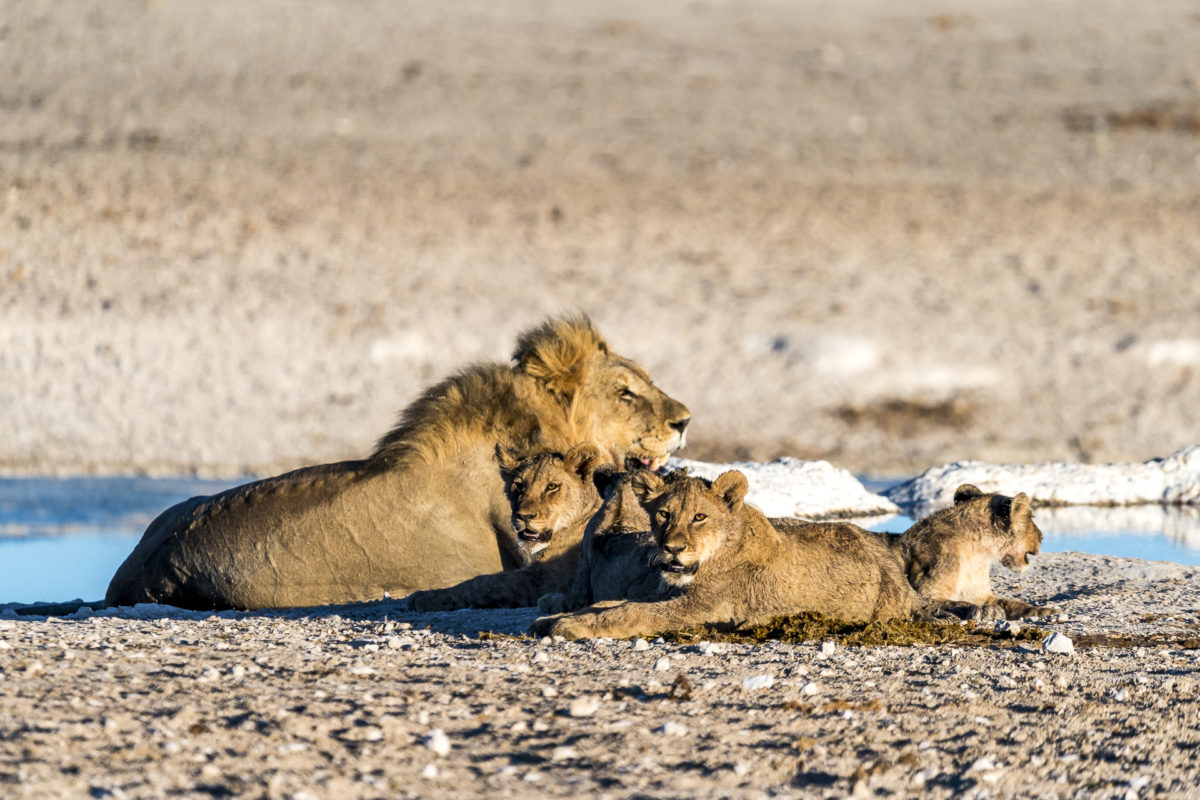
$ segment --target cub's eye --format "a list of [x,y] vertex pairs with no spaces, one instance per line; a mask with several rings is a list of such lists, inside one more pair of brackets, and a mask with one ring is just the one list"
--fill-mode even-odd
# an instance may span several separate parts
[[524,489],[524,485],[522,481],[518,480],[514,480],[511,484],[511,490],[514,492],[519,492]]
[[638,398],[637,394],[627,387],[622,387],[619,391],[619,398],[624,401],[631,402]]
[[703,522],[707,517],[707,515],[703,513],[698,513],[694,515],[692,522]]
[[552,493],[557,492],[560,488],[560,483],[551,483],[547,484],[545,492]]
[[669,519],[670,515],[666,510],[659,510],[656,515],[659,520],[665,521]]

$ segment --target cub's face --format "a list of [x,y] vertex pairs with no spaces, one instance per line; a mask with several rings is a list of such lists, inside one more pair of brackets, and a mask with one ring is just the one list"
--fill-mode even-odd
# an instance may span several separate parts
[[1015,572],[1022,572],[1029,567],[1029,556],[1039,554],[1043,533],[1034,522],[1031,501],[1027,494],[1022,492],[1010,498],[1000,494],[986,494],[974,485],[964,484],[957,488],[954,496],[955,510],[967,511],[977,519],[986,519],[990,524],[984,529],[990,531],[989,537],[993,548],[992,552],[997,553],[1001,564]]
[[668,483],[655,474],[647,472],[634,475],[633,489],[650,516],[651,529],[659,549],[655,561],[665,582],[676,587],[686,586],[694,579],[700,567],[713,558],[740,527],[739,513],[746,489],[746,480],[740,472],[726,472],[711,484],[699,478],[686,478]]
[[1043,536],[1042,532],[1033,521],[1031,514],[1024,522],[1014,518],[1012,527],[1014,536],[1013,546],[1002,555],[1001,560],[1002,565],[1018,573],[1022,572],[1030,566],[1029,556],[1039,554]]
[[591,479],[592,472],[600,457],[599,450],[591,443],[576,446],[565,455],[547,452],[537,454],[514,464],[508,454],[498,455],[512,512],[511,521],[513,529],[531,554],[536,554],[546,548],[555,534],[589,517],[600,499]]

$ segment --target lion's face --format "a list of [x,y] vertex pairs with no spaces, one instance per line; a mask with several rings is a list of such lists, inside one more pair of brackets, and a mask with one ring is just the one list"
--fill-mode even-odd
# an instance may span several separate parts
[[582,516],[590,516],[600,498],[592,480],[592,473],[600,457],[600,450],[590,442],[575,446],[566,455],[544,452],[515,463],[511,455],[501,449],[497,454],[512,509],[511,525],[531,555],[536,554],[547,547],[554,534],[578,522]]
[[679,587],[685,586],[693,580],[701,566],[714,557],[741,528],[739,513],[747,488],[746,479],[741,472],[731,471],[723,474],[710,484],[703,479],[687,477],[669,482],[651,472],[639,472],[633,479],[633,490],[649,513],[652,533],[659,548],[656,563],[666,583]]
[[1002,555],[1000,564],[1016,572],[1022,572],[1029,567],[1029,556],[1039,554],[1043,533],[1033,521],[1031,504],[1025,492],[1013,497],[1009,507],[1008,520],[1009,530],[1013,538],[1012,544]]
[[577,401],[579,415],[591,421],[592,436],[610,456],[613,463],[628,469],[645,468],[656,470],[662,467],[671,453],[683,446],[690,413],[686,407],[657,388],[643,369],[633,362],[605,351],[596,355],[580,389]]
[[1033,521],[1031,501],[1024,491],[1011,498],[1000,494],[986,494],[972,484],[963,484],[956,489],[954,497],[955,508],[973,509],[972,513],[990,522],[990,536],[1000,556],[1000,564],[1016,572],[1022,572],[1029,567],[1029,556],[1039,554],[1043,533]]
[[659,469],[671,453],[684,445],[684,434],[691,417],[687,408],[658,389],[641,366],[612,352],[598,332],[585,317],[551,320],[521,336],[513,356],[519,371],[539,382],[561,411],[565,412],[565,420],[541,419],[543,436],[549,436],[551,424],[559,428],[555,433],[571,442],[594,441],[613,465],[629,469],[640,467]]

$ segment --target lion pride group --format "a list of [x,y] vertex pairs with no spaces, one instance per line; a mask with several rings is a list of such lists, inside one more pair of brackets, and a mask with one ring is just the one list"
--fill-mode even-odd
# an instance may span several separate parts
[[902,535],[872,533],[849,523],[767,518],[746,501],[747,477],[734,469],[710,481],[677,470],[663,473],[668,457],[684,444],[691,412],[660,390],[640,365],[613,352],[588,318],[575,316],[547,320],[519,336],[511,362],[474,364],[431,387],[409,405],[367,459],[309,467],[179,503],[156,518],[114,575],[105,598],[108,605],[154,602],[199,609],[289,607],[406,597],[414,610],[537,605],[543,613],[530,632],[571,638],[649,635],[706,623],[738,627],[805,611],[852,623],[910,617],[997,619],[1050,614],[1053,610],[993,595],[989,574],[994,562],[1022,571],[1042,541],[1028,497],[987,494],[968,484],[957,489],[953,506],[923,519]]

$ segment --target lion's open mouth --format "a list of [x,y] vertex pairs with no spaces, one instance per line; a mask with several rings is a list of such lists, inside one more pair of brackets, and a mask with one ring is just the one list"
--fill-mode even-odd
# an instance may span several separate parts
[[665,562],[660,566],[661,571],[668,573],[684,575],[690,575],[696,573],[698,566],[698,562],[686,565],[679,562]]
[[518,537],[524,541],[539,543],[544,543],[549,542],[552,536],[552,531],[535,531],[526,529],[518,533]]
[[657,472],[663,468],[667,462],[669,456],[665,455],[654,457],[646,457],[631,454],[626,456],[625,463],[625,467],[626,471],[633,471],[639,469],[647,469],[653,472]]

